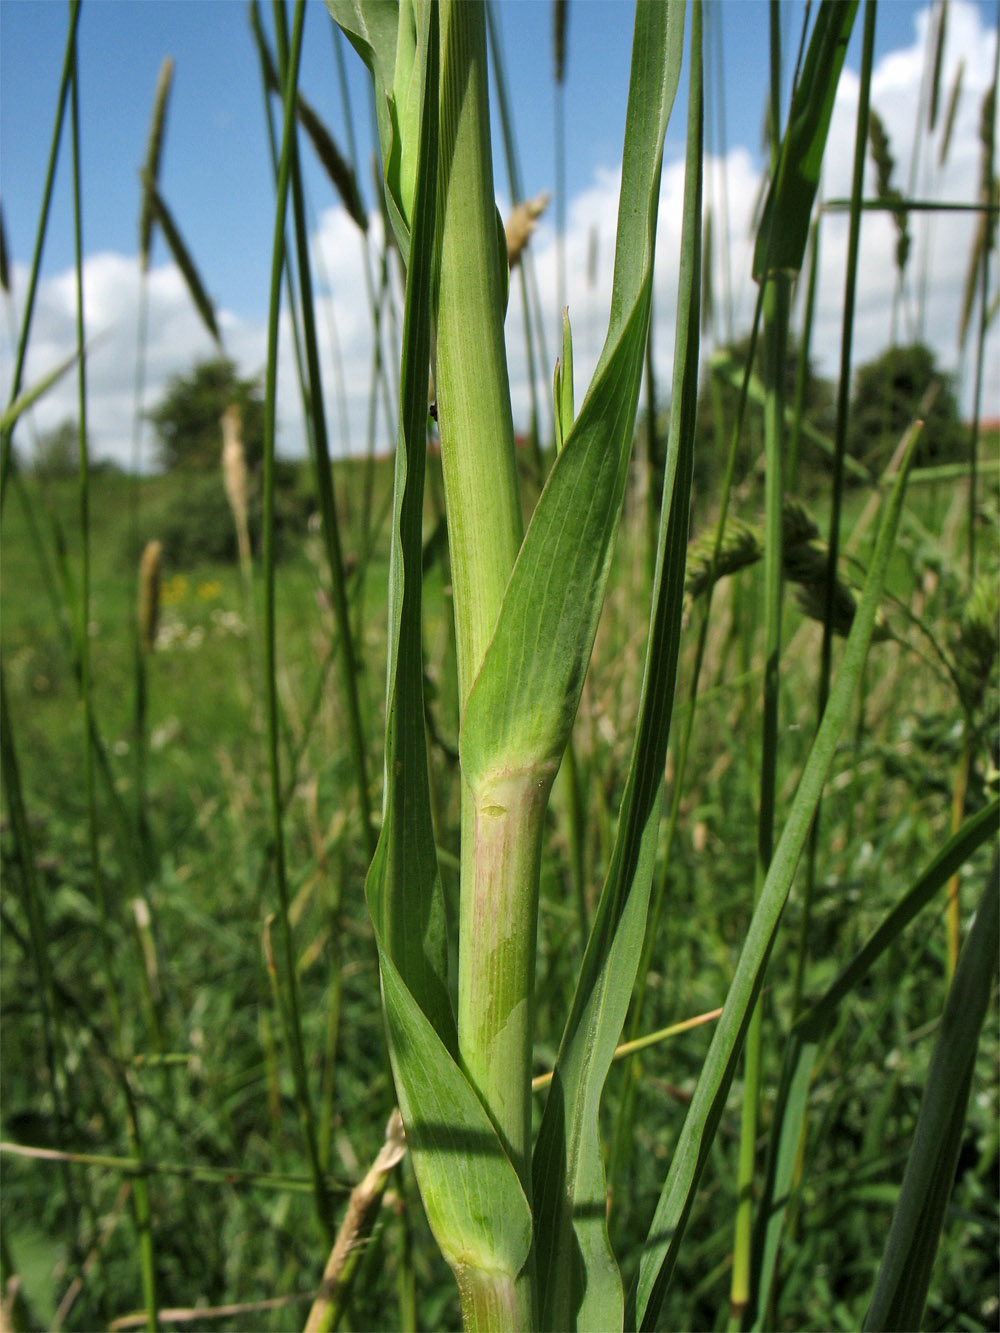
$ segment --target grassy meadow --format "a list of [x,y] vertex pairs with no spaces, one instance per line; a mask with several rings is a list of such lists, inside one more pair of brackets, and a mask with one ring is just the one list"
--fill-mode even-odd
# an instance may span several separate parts
[[[124,1039],[139,1057],[129,1074],[148,1123],[157,1261],[165,1305],[195,1308],[300,1296],[279,1309],[212,1317],[211,1328],[299,1328],[311,1292],[320,1242],[262,940],[274,905],[269,886],[267,799],[253,637],[238,567],[229,563],[163,574],[158,649],[149,657],[147,811],[155,860],[155,1028],[142,1008],[147,964],[131,906],[131,883],[101,795],[101,868],[110,889],[116,974],[123,999]],[[306,531],[281,562],[278,638],[290,795],[285,811],[303,1025],[315,1089],[329,1100],[327,1172],[344,1195],[377,1154],[394,1097],[383,1060],[376,957],[360,887],[367,867],[330,659],[337,643]],[[877,1265],[946,987],[944,899],[931,904],[841,1018],[816,1082],[816,1146],[785,1293],[796,1325],[854,1327]],[[2,641],[25,796],[59,987],[74,1045],[72,1151],[128,1158],[112,1081],[81,767],[83,731],[77,684],[18,496],[13,497],[4,544]],[[962,736],[953,691],[902,618],[912,649],[890,641],[873,647],[865,706],[838,755],[824,810],[827,847],[813,910],[811,986],[818,991],[862,944],[946,834]],[[657,871],[671,904],[658,929],[642,1026],[650,1032],[717,1007],[751,914],[757,755],[740,719],[759,693],[758,566],[723,584],[716,595],[679,834]],[[60,1165],[9,1156],[3,1162],[5,1232],[38,1327],[51,1327],[92,1220],[102,1224],[85,1285],[66,1315],[66,1327],[102,1326],[142,1304],[126,1197],[130,1173],[119,1165]],[[643,496],[636,472],[575,739],[587,817],[581,848],[585,887],[599,881],[628,764],[628,721],[645,647],[633,611],[644,584]],[[927,1327],[990,1327],[997,1228],[997,1032],[994,1012],[982,1048],[953,1207],[944,1235]],[[135,790],[132,652],[135,582],[125,558],[133,481],[112,472],[92,482],[94,707],[117,797],[130,813]],[[407,1163],[398,1168],[350,1307],[350,1327],[447,1327],[459,1320],[454,1286],[430,1239]],[[7,894],[3,935],[5,1139],[47,1148],[67,1143],[39,1060],[37,991],[18,900]],[[706,1027],[643,1050],[619,1244],[634,1247],[707,1045]],[[889,591],[942,641],[955,629],[949,572],[962,562],[964,486],[914,488]],[[550,1068],[581,942],[564,785],[556,787],[541,880],[537,1073]],[[699,1239],[664,1327],[713,1327],[727,1279],[737,1125],[723,1120],[695,1226]],[[812,670],[822,628],[789,606],[781,766],[792,776],[808,748]],[[435,698],[431,760],[442,790],[438,824],[445,891],[457,911],[456,716]],[[433,565],[427,572],[427,673],[444,700],[454,667],[443,573]],[[358,648],[374,664],[385,651],[386,531],[355,594],[365,613]],[[42,530],[51,510],[72,547],[76,528],[75,483],[22,482]],[[788,1005],[799,916],[793,897],[769,970],[768,1004]],[[376,669],[361,672],[373,774],[381,766],[382,684]],[[169,476],[140,482],[139,514],[155,506],[179,479]],[[962,871],[969,899],[990,869],[986,848]],[[610,1075],[605,1116],[613,1134],[625,1065]],[[363,488],[360,464],[335,468],[337,494]],[[8,886],[16,873],[9,826],[3,841]],[[772,1050],[766,1082],[780,1075],[780,1048]],[[689,641],[679,676],[683,690],[694,651]]]
[[[997,880],[996,586],[1000,559],[1000,440],[963,428],[958,462],[908,455],[844,483],[847,397],[827,429],[835,457],[782,475],[788,292],[770,260],[763,266],[761,395],[714,417],[717,448],[694,433],[711,388],[697,357],[700,242],[699,4],[680,35],[640,18],[691,80],[683,310],[671,400],[636,408],[648,326],[651,241],[630,235],[628,217],[655,206],[665,104],[636,60],[619,242],[626,259],[607,348],[587,397],[556,378],[555,420],[488,466],[512,492],[513,519],[462,503],[452,436],[461,353],[445,285],[435,288],[437,423],[425,412],[434,243],[445,274],[452,259],[437,145],[465,152],[443,89],[438,125],[438,48],[457,61],[480,40],[457,31],[477,6],[413,4],[413,87],[392,90],[396,132],[420,150],[414,181],[386,173],[397,240],[409,243],[397,458],[329,462],[319,426],[309,461],[291,465],[277,545],[273,416],[258,479],[263,496],[249,559],[177,559],[163,533],[193,487],[184,465],[147,478],[85,464],[75,478],[15,464],[5,421],[2,594],[3,756],[1,1328],[386,1329],[609,1327],[688,1329],[901,1327],[914,1299],[923,1329],[997,1329],[1000,1133],[995,950],[981,938]],[[478,967],[499,992],[511,977],[470,954],[470,884],[502,892],[530,880],[528,1025],[525,1145],[490,1066],[498,1046],[471,1049],[468,980]],[[470,522],[492,557],[518,528],[493,639],[477,643],[464,599],[478,555],[468,552]],[[498,852],[483,831],[517,812],[529,684],[565,732],[523,767],[543,793]],[[154,644],[138,642],[139,556],[162,539]],[[296,47],[276,7],[277,87],[292,107]],[[295,198],[296,170],[286,134],[275,180]],[[759,441],[739,478],[724,460],[740,439]],[[900,1278],[886,1239],[909,1219]],[[536,558],[561,596],[524,586]],[[365,56],[376,80],[388,77],[381,35]],[[299,372],[319,403],[306,326]],[[290,226],[276,225],[275,264],[295,250]],[[806,62],[806,101],[830,78]],[[505,1203],[495,1224],[484,1200],[494,1182]],[[275,334],[264,401],[273,413]],[[345,2],[333,12],[363,47]],[[508,1220],[524,1201],[528,1241]],[[408,1137],[387,1140],[397,1105]],[[564,1105],[569,1146],[553,1146]],[[530,674],[554,641],[550,673]],[[420,937],[426,972],[406,955]]]

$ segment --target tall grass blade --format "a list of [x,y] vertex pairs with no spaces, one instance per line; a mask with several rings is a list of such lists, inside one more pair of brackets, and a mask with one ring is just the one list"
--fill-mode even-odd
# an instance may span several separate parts
[[1000,833],[1000,801],[996,800],[968,819],[902,896],[857,954],[825,991],[797,1020],[790,1039],[777,1100],[768,1175],[758,1219],[756,1317],[752,1327],[758,1331],[774,1325],[771,1303],[776,1264],[785,1214],[793,1183],[807,1108],[812,1070],[820,1042],[832,1024],[841,1001],[858,988],[877,960],[901,937],[906,928],[986,840]]
[[656,214],[662,146],[679,74],[684,15],[679,5],[639,7],[636,23],[611,316],[606,341],[586,397],[539,500],[510,579],[489,649],[469,697],[461,733],[462,768],[479,800],[488,803],[490,783],[506,772],[533,772],[550,781],[557,767],[575,716],[602,603],[626,479],[648,321]]
[[[37,232],[10,390],[10,401],[15,401],[20,392],[41,266],[41,260],[47,228],[59,148],[75,57],[76,40],[80,11],[80,0],[71,0],[66,42],[54,125],[51,138]],[[8,482],[12,471],[12,427],[6,426],[0,428],[0,515],[2,511]]]
[[284,958],[284,985],[278,987],[280,1007],[286,1031],[297,1108],[314,1181],[314,1197],[318,1221],[328,1239],[333,1240],[328,1194],[319,1156],[302,1039],[298,978],[289,912],[289,896],[286,870],[281,773],[279,764],[276,635],[274,502],[275,490],[275,435],[280,294],[285,248],[285,220],[293,158],[294,118],[294,95],[300,59],[305,3],[299,0],[295,8],[283,104],[284,119],[276,198],[268,315],[268,351],[265,392],[265,429],[263,499],[263,533],[264,601],[266,749],[270,790],[270,827]]
[[[301,92],[296,93],[296,112],[300,123],[312,143],[317,156],[350,216],[362,232],[367,232],[368,219],[354,171],[341,152],[328,129],[316,111]],[[264,33],[257,4],[250,7],[250,24],[267,87],[274,94],[280,96],[281,87],[275,63]]]
[[863,1326],[865,1330],[920,1328],[945,1210],[952,1192],[980,1034],[993,991],[1000,948],[1000,879],[995,858],[988,882],[954,974],[935,1045],[911,1150],[872,1300]]
[[794,92],[789,115],[789,123],[775,175],[769,189],[757,238],[753,261],[753,275],[759,282],[768,272],[781,271],[796,273],[801,268],[821,169],[837,85],[859,0],[824,0],[818,12],[802,72]]
[[[876,151],[874,144],[881,142],[875,128],[878,119],[870,111],[870,91],[874,52],[876,8],[872,3],[865,10],[861,73],[854,152],[839,375],[832,469],[829,535],[825,582],[820,601],[824,630],[818,679],[816,715],[818,724],[826,704],[832,667],[832,640],[844,613],[838,613],[838,569],[841,521],[847,451],[847,427],[861,222],[860,206],[863,194],[865,145],[871,131],[874,155],[883,159],[878,167],[881,188],[887,189],[891,166],[886,142]],[[812,916],[812,898],[822,813],[821,804],[817,807],[807,856],[801,906],[802,918],[794,987],[797,1005],[808,963]],[[901,225],[897,217],[897,260],[900,284],[909,244],[905,213]]]
[[21,415],[42,397],[77,363],[80,353],[75,350],[65,358],[50,371],[21,393],[17,397],[0,416],[0,432],[10,432]]
[[561,452],[564,442],[572,427],[574,412],[574,393],[572,336],[568,308],[563,313],[563,326],[562,357],[556,364],[554,376],[555,434],[557,453]]
[[409,237],[409,208],[412,198],[416,169],[417,126],[420,110],[420,83],[416,52],[415,6],[411,0],[400,4],[395,0],[327,0],[327,8],[368,68],[374,84],[376,114],[385,187],[384,201],[392,231],[405,267],[408,261]]
[[913,430],[896,484],[887,503],[865,588],[820,727],[812,747],[757,903],[730,990],[680,1135],[672,1164],[655,1212],[639,1272],[634,1300],[636,1324],[643,1329],[653,1327],[674,1267],[699,1181],[710,1151],[769,954],[801,851],[865,662],[903,504],[906,477],[912,462],[918,431]]
[[467,1318],[485,1303],[506,1301],[528,1256],[531,1239],[531,1215],[516,1174],[479,1099],[456,1063],[457,1035],[447,989],[444,911],[431,818],[424,719],[420,628],[423,482],[425,464],[433,238],[436,212],[438,60],[437,8],[430,5],[425,16],[423,90],[419,164],[414,199],[403,335],[401,436],[397,448],[389,593],[390,604],[384,811],[382,832],[365,887],[376,935],[391,1060],[407,1139],[431,1228],[457,1279]]
[[[358,684],[358,664],[347,596],[341,540],[333,487],[315,317],[308,238],[297,147],[293,139],[291,147],[293,155],[290,185],[292,196],[308,385],[304,396],[313,439],[316,482],[337,627],[341,640],[340,666],[352,757],[365,845],[369,857],[373,854],[376,840],[371,817],[366,751]],[[287,60],[287,41],[280,18],[277,27],[280,57],[283,63]]]
[[[607,1329],[622,1327],[625,1295],[606,1227],[606,1187],[597,1116],[603,1087],[626,1016],[642,948],[659,825],[664,769],[679,649],[698,376],[702,156],[701,5],[693,5],[686,179],[672,404],[647,656],[635,743],[619,819],[619,831],[556,1066],[534,1157],[538,1268],[543,1327]],[[643,81],[657,66],[642,67],[642,58],[655,59],[670,90],[675,90],[683,49],[683,14],[649,6],[658,21],[646,29],[637,13],[632,94],[655,104],[659,90]],[[672,99],[669,95],[659,102],[663,128]],[[641,151],[640,145],[626,140],[626,154]],[[622,209],[635,207],[623,192]],[[655,217],[655,184],[649,214]]]
[[399,7],[398,0],[327,0],[327,8],[341,30],[361,57],[375,82],[377,102],[393,88]]
[[[88,454],[88,435],[83,242],[78,49],[74,41],[70,90],[70,107],[75,295],[75,325],[78,378],[78,483],[81,566],[79,599],[77,605],[81,703],[85,721],[83,774],[87,814],[89,860],[100,927],[100,945],[105,991],[119,1065],[123,1065],[125,1050],[118,984],[112,948],[107,884],[100,841],[100,825],[96,795],[96,764],[92,722],[92,663],[88,629],[91,613],[90,465]],[[154,1330],[157,1325],[157,1289],[151,1201],[147,1180],[138,1177],[133,1184],[132,1201],[147,1327]],[[142,1156],[142,1138],[134,1096],[123,1073],[120,1077],[126,1132],[134,1156]]]

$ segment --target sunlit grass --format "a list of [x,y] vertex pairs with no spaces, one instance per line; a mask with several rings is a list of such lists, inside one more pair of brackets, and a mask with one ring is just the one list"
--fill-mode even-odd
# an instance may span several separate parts
[[[782,470],[783,366],[784,304],[767,304],[763,338],[774,354],[748,398],[762,452],[732,493],[724,469],[730,419],[703,474],[692,448],[697,379],[701,135],[693,90],[680,326],[669,429],[635,429],[653,257],[633,219],[655,204],[656,136],[666,125],[653,39],[680,60],[680,37],[642,13],[622,211],[620,296],[590,398],[580,383],[542,411],[538,452],[514,453],[501,338],[469,354],[482,322],[503,326],[492,189],[479,190],[480,232],[466,225],[444,246],[445,303],[433,264],[438,96],[434,24],[445,25],[445,71],[484,75],[485,31],[474,8],[413,6],[415,47],[397,62],[375,51],[375,78],[390,78],[404,152],[386,183],[410,277],[400,391],[400,458],[327,464],[319,435],[291,490],[302,502],[276,540],[245,527],[236,561],[162,559],[157,625],[135,671],[138,558],[195,490],[184,472],[139,479],[83,468],[79,482],[4,470],[3,988],[4,1100],[3,1280],[23,1279],[11,1326],[129,1327],[178,1306],[211,1327],[300,1327],[328,1269],[314,1326],[345,1313],[351,1327],[667,1327],[859,1327],[877,1290],[877,1320],[919,1316],[930,1265],[902,1303],[884,1240],[926,1209],[938,1261],[922,1318],[926,1327],[989,1327],[995,1319],[997,1103],[995,1006],[965,1029],[945,1009],[952,972],[971,1009],[992,995],[996,958],[956,955],[986,885],[995,884],[996,676],[997,481],[983,440],[975,486],[959,466],[889,494],[893,477],[832,488],[828,465],[802,453],[791,498]],[[400,1103],[409,1152],[372,1186],[371,1238],[342,1265],[332,1241]],[[840,731],[821,733],[824,591],[817,580],[842,506],[829,684]],[[291,51],[278,19],[273,58],[257,23],[265,81],[292,106]],[[427,450],[431,307],[445,326],[434,381],[443,458]],[[954,1154],[941,1181],[911,1149],[919,1114]],[[783,241],[806,232],[814,202],[776,192]],[[823,790],[808,909],[794,863]],[[461,148],[461,189],[475,182],[489,143],[481,123]],[[287,223],[306,315],[312,314],[299,202]],[[471,321],[464,284],[489,254],[484,304]],[[444,92],[440,136],[449,153],[466,115]],[[306,318],[298,370],[306,397],[319,402]],[[716,523],[726,507],[738,541],[712,570]],[[520,918],[513,966],[482,948]],[[755,1003],[761,1027],[751,1074],[737,1057]],[[276,175],[297,192],[298,166],[276,129]],[[734,1234],[741,1132],[747,1218]],[[836,82],[807,62],[806,103]],[[944,883],[954,870],[957,912],[946,929]],[[81,600],[83,514],[88,518],[88,598]],[[277,501],[273,458],[267,460],[264,513]],[[623,1031],[647,1042],[612,1064]],[[154,1224],[143,1229],[136,1189],[148,1191]],[[923,910],[905,929],[898,916],[916,893]],[[146,187],[153,228],[170,214]],[[372,375],[381,400],[399,366]],[[846,10],[821,9],[833,35]],[[645,894],[658,906],[644,940]],[[83,662],[93,719],[80,704]],[[333,178],[350,193],[351,162]]]

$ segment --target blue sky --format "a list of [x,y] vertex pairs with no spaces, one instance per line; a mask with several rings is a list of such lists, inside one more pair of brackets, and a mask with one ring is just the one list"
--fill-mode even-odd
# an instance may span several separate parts
[[[167,54],[176,60],[160,185],[222,316],[227,347],[248,374],[262,366],[274,200],[260,87],[245,3],[240,0],[83,0],[80,42],[88,328],[111,327],[111,345],[92,359],[92,426],[96,449],[121,458],[131,430],[135,287],[139,178],[157,72]],[[633,11],[627,0],[570,0],[565,95],[571,316],[576,314],[584,368],[599,350],[613,242],[615,178],[620,163]],[[8,243],[15,262],[15,302],[24,295],[24,271],[33,245],[66,30],[67,8],[57,0],[1,0],[0,5],[0,191]],[[719,134],[719,79],[710,114],[711,149],[727,151],[716,176],[717,201],[725,161],[738,321],[748,294],[741,246],[760,168],[760,131],[767,78],[767,0],[714,0],[707,18],[720,52],[727,129]],[[497,6],[524,190],[532,194],[554,187],[552,6],[547,0],[501,0]],[[352,408],[349,447],[358,448],[364,434],[360,403],[367,400],[367,373],[360,248],[335,198],[306,149],[314,237],[330,285],[328,312],[337,329]],[[905,189],[926,44],[929,6],[904,0],[884,0],[879,7],[875,105],[888,124]],[[997,19],[995,4],[950,0],[945,87],[964,59],[962,143],[953,149],[956,166],[920,182],[953,197],[972,197],[979,167],[975,128],[983,89],[991,76]],[[148,398],[154,400],[166,378],[212,350],[187,307],[182,286],[160,241],[154,251]],[[58,176],[30,373],[44,373],[72,331],[67,308],[72,249],[68,144]],[[320,0],[310,0],[300,86],[343,146],[346,138],[332,22]],[[367,205],[375,207],[369,163],[373,137],[367,75],[353,50],[343,49]],[[957,274],[930,260],[923,267],[934,276],[922,329],[943,351],[954,339]],[[842,87],[843,109],[826,192],[845,188],[853,137],[849,72],[858,70],[861,27],[859,17]],[[536,262],[555,342],[553,217],[550,211],[536,236]],[[685,107],[680,97],[668,138],[661,225],[667,237],[678,193],[670,183],[671,165],[682,153]],[[831,222],[826,325],[835,347],[839,228]],[[874,287],[870,329],[860,320],[859,347],[874,355],[889,337],[887,317],[879,335]],[[667,275],[657,301],[664,325],[656,345],[669,368],[671,277]],[[39,408],[37,425],[43,430],[72,411],[68,387]],[[798,40],[804,5],[789,0],[782,6],[789,65]],[[602,260],[597,286],[580,283],[585,249],[597,228]],[[294,402],[283,399],[283,448],[298,453]],[[504,208],[510,196],[496,135],[498,200]],[[0,335],[0,380],[6,392],[11,363],[9,342]],[[515,410],[527,400],[511,347]],[[942,245],[945,225],[936,219],[929,244]],[[967,246],[961,226],[947,252]]]

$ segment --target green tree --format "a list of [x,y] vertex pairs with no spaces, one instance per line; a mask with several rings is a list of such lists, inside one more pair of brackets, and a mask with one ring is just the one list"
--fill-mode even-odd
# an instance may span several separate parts
[[258,380],[239,377],[235,363],[226,357],[200,362],[189,373],[174,377],[169,383],[162,400],[148,415],[156,430],[159,462],[165,470],[182,467],[205,471],[219,471],[222,445],[220,419],[227,406],[236,401],[241,409],[244,452],[248,469],[254,470],[263,458],[264,428],[263,398]]
[[933,381],[940,380],[940,388],[930,410],[924,414],[925,425],[917,445],[916,466],[956,461],[964,457],[967,446],[967,434],[961,422],[951,377],[938,370],[934,353],[924,344],[916,343],[908,346],[891,348],[856,370],[848,431],[847,446],[850,453],[877,475],[886,467],[904,431],[916,415],[925,392]]
[[79,435],[77,423],[68,418],[55,427],[39,435],[35,443],[32,462],[33,470],[41,476],[52,478],[74,476],[79,468]]

